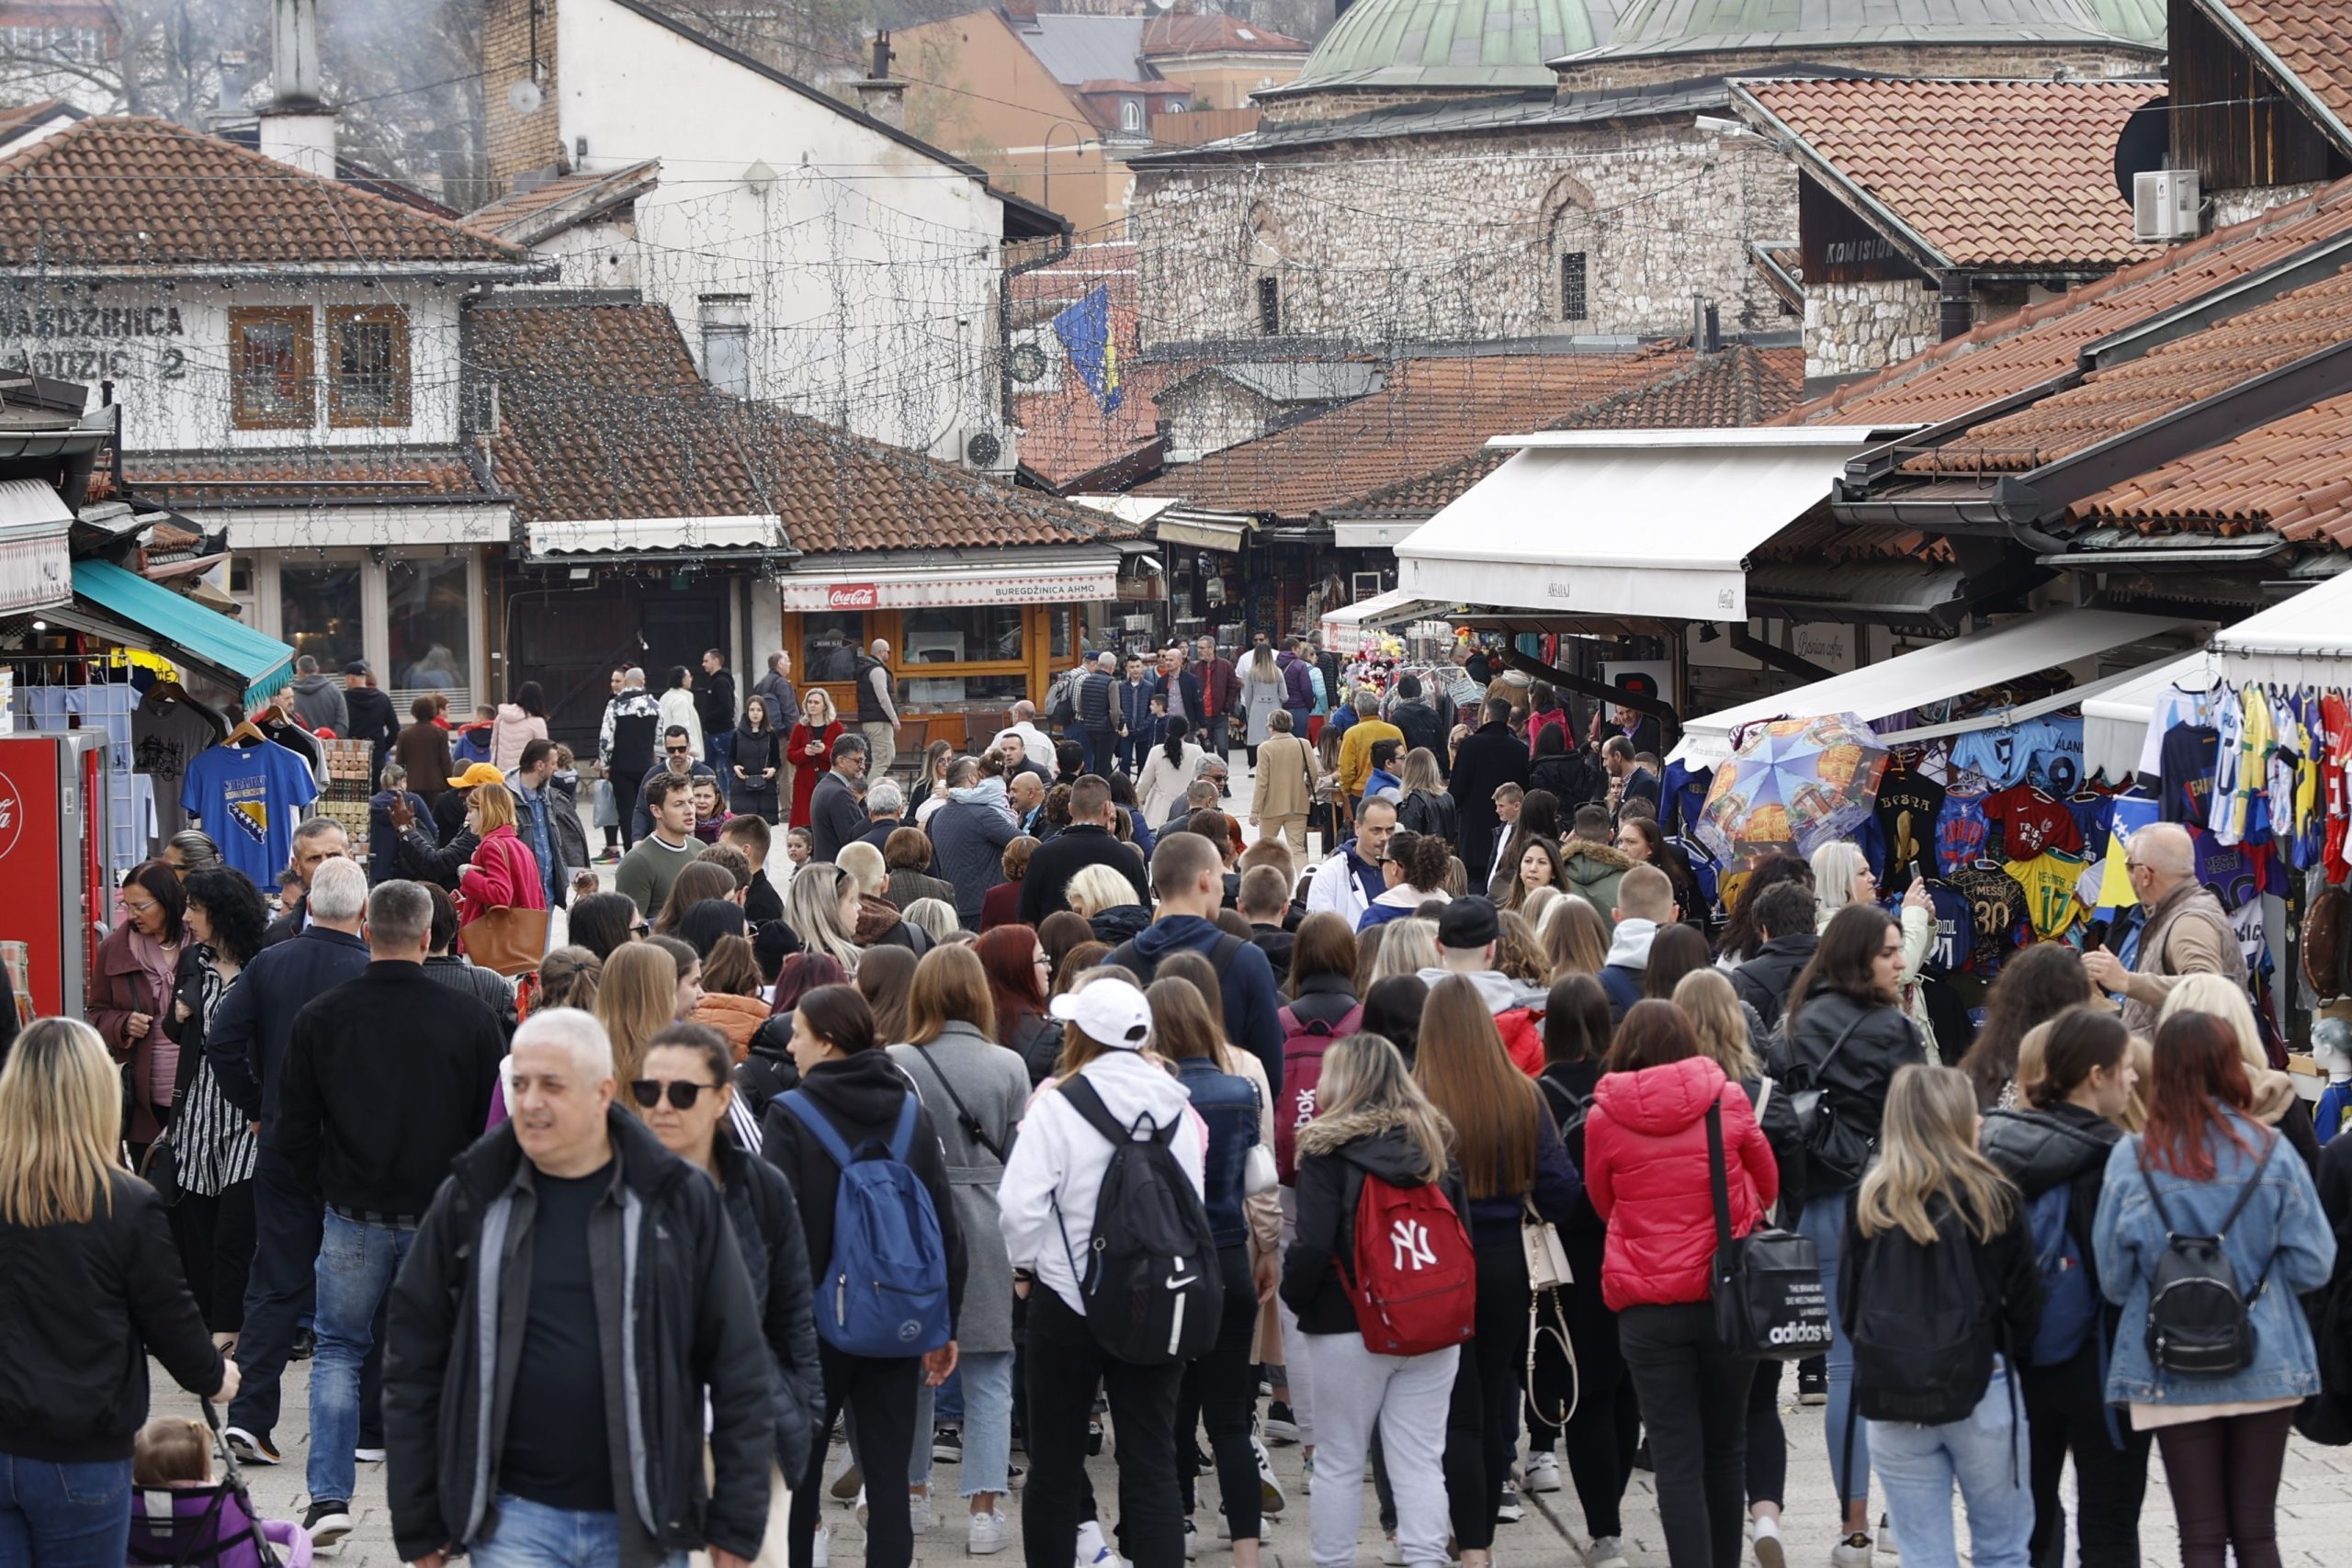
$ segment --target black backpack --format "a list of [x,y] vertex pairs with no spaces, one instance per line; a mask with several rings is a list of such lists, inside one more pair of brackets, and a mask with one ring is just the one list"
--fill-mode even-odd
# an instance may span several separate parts
[[1202,1200],[1170,1150],[1182,1119],[1161,1128],[1141,1115],[1132,1127],[1121,1126],[1082,1075],[1057,1086],[1069,1103],[1114,1149],[1096,1199],[1089,1258],[1081,1267],[1062,1227],[1063,1239],[1093,1337],[1107,1354],[1131,1366],[1160,1366],[1194,1359],[1212,1348],[1219,1329],[1224,1303],[1216,1249]]
[[2185,1377],[2226,1377],[2251,1365],[2256,1343],[2251,1314],[2267,1280],[2268,1260],[2250,1292],[2242,1292],[2223,1240],[2256,1191],[2278,1139],[2271,1134],[2215,1235],[2182,1235],[2176,1232],[2141,1151],[2139,1169],[2154,1211],[2166,1230],[2165,1247],[2155,1260],[2149,1302],[2146,1343],[2151,1360],[2163,1371]]
[[1938,1217],[1939,1240],[1923,1246],[1898,1227],[1858,1243],[1863,1250],[1853,1301],[1843,1305],[1853,1353],[1854,1407],[1863,1418],[1934,1426],[1962,1419],[1974,1410],[1988,1388],[1996,1350],[1963,1220],[1948,1211]]

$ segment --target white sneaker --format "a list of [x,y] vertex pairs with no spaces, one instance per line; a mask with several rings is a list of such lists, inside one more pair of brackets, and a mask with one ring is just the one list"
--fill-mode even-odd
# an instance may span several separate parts
[[1524,1508],[1515,1486],[1508,1479],[1502,1483],[1496,1517],[1499,1523],[1520,1523],[1524,1516]]
[[829,1568],[830,1527],[820,1525],[814,1533],[812,1550],[812,1568]]
[[355,1461],[360,1463],[384,1463],[387,1458],[387,1450],[380,1447],[371,1448],[356,1448],[354,1452]]
[[1830,1556],[1831,1568],[1872,1568],[1873,1546],[1871,1536],[1866,1532],[1854,1532],[1844,1537],[1831,1548]]
[[1075,1568],[1117,1568],[1118,1559],[1107,1543],[1098,1520],[1086,1520],[1080,1525],[1076,1541]]
[[967,1554],[974,1556],[989,1555],[1003,1551],[1009,1543],[1009,1525],[1006,1517],[1001,1512],[993,1509],[969,1515],[967,1528]]
[[1197,1558],[1199,1540],[1196,1523],[1193,1517],[1187,1517],[1184,1522],[1184,1558],[1188,1562]]
[[1303,1495],[1311,1496],[1314,1489],[1315,1462],[1313,1455],[1309,1454],[1303,1457],[1301,1489]]
[[1595,1537],[1586,1550],[1585,1556],[1589,1568],[1629,1568],[1619,1537]]
[[1777,1519],[1770,1517],[1755,1517],[1749,1521],[1749,1534],[1758,1568],[1785,1568],[1786,1560],[1783,1541]]
[[1558,1492],[1562,1487],[1557,1456],[1550,1451],[1542,1451],[1530,1456],[1524,1467],[1524,1490],[1531,1494]]
[[1875,1544],[1876,1552],[1888,1557],[1896,1557],[1900,1555],[1890,1517],[1883,1512],[1880,1521]]
[[1261,1440],[1253,1436],[1250,1440],[1257,1465],[1258,1475],[1261,1490],[1261,1511],[1262,1516],[1279,1516],[1286,1506],[1286,1493],[1272,1467],[1270,1455]]
[[1391,1533],[1385,1536],[1380,1560],[1388,1568],[1404,1568],[1405,1559],[1402,1547],[1395,1534]]
[[[933,1522],[931,1500],[928,1495],[909,1493],[910,1527],[912,1533],[919,1534],[928,1530]],[[869,1508],[865,1492],[861,1488],[854,1510],[854,1516],[861,1528],[869,1528]]]

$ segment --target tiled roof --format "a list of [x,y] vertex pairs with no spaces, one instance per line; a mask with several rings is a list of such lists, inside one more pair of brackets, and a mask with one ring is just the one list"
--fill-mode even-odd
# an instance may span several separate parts
[[[1683,364],[1651,381],[1601,399],[1543,428],[1556,430],[1724,428],[1758,424],[1792,406],[1801,395],[1804,359],[1802,349],[1758,349],[1736,344],[1720,354]],[[1511,455],[1509,451],[1483,447],[1467,457],[1369,494],[1340,510],[1349,516],[1430,516],[1467,491]]]
[[2134,242],[2132,210],[2117,188],[2114,148],[2128,118],[2163,87],[2148,81],[1752,80],[1734,86],[1770,130],[1794,138],[1819,179],[1850,199],[1876,204],[1931,249],[1928,260],[1955,266],[2106,266],[2146,257],[2156,248]]
[[2284,66],[2291,86],[2299,86],[2335,123],[2334,137],[2341,146],[2352,123],[2352,59],[2346,55],[2346,13],[2336,0],[2204,0],[2203,7],[2226,28],[2258,44]]
[[2352,548],[2352,395],[2330,399],[2206,449],[2189,454],[2083,500],[2071,512],[2081,522],[2119,524],[2149,534],[2193,532],[2232,536],[2267,528],[2300,543],[2324,538],[2339,547]]
[[939,548],[1077,543],[1134,532],[1128,526],[1051,497],[1013,489],[959,468],[894,449],[767,406],[740,402],[709,390],[697,376],[672,314],[662,307],[607,297],[586,300],[517,293],[483,301],[469,313],[472,357],[497,377],[501,429],[492,444],[494,476],[525,522],[777,514],[791,545],[804,551]]
[[466,215],[466,223],[485,232],[504,234],[533,227],[530,221],[555,207],[577,197],[588,197],[590,206],[594,204],[593,194],[601,186],[621,191],[659,170],[659,160],[649,160],[619,170],[566,175],[550,178],[529,189],[514,191]]
[[2343,271],[2086,378],[2081,383],[1993,420],[1905,463],[1909,471],[1955,473],[2021,472],[2045,465],[2292,362],[2329,344],[2352,340],[2352,271]]
[[[1023,468],[1056,491],[1116,487],[1158,468],[1156,395],[1192,366],[1141,360],[1136,307],[1136,246],[1130,242],[1113,242],[1078,246],[1060,263],[1015,275],[1012,281],[1014,326],[1034,331],[1034,341],[1057,363],[1057,379],[1052,390],[1023,390],[1016,382],[1014,417],[1021,433],[1016,452]],[[1099,287],[1106,288],[1123,394],[1116,408],[1106,412],[1070,363],[1048,324],[1056,314]]]
[[0,141],[4,141],[43,119],[59,113],[78,113],[62,100],[51,99],[18,106],[0,107]]
[[358,504],[439,496],[468,497],[482,493],[474,473],[460,452],[448,448],[390,447],[373,449],[310,447],[227,456],[211,453],[125,453],[123,460],[125,486],[146,499],[164,502],[178,511],[194,511],[231,504],[255,506],[343,502]]
[[0,162],[0,265],[128,267],[307,264],[420,264],[514,263],[526,259],[522,250],[466,228],[157,118],[105,116],[85,119]]
[[2217,289],[2318,242],[2352,231],[2352,178],[2246,221],[2171,248],[2151,259],[1928,349],[1917,355],[1804,406],[1778,423],[1835,423],[1888,426],[1940,423],[2064,375],[2075,367],[2085,346]]
[[1243,21],[1220,12],[1201,14],[1161,13],[1147,18],[1141,36],[1141,53],[1157,58],[1225,52],[1307,52],[1309,43]]
[[1139,493],[1164,496],[1212,510],[1295,517],[1349,508],[1360,499],[1472,456],[1496,433],[1538,428],[1682,363],[1681,351],[1659,344],[1614,353],[1484,354],[1398,359],[1381,390],[1292,426],[1208,456],[1139,488]]

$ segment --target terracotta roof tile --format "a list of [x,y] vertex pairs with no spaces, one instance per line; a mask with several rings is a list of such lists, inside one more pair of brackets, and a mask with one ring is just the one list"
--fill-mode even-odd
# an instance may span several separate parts
[[1190,14],[1157,14],[1147,20],[1142,35],[1142,53],[1155,58],[1218,52],[1295,52],[1304,55],[1312,47],[1307,43],[1221,13]]
[[1391,364],[1382,389],[1296,424],[1208,456],[1137,489],[1139,493],[1174,498],[1210,510],[1292,517],[1349,510],[1363,498],[1474,456],[1494,434],[1538,428],[1687,363],[1686,352],[1664,344],[1614,353],[1510,354],[1404,358]]
[[510,295],[481,304],[469,316],[473,357],[498,379],[501,430],[492,444],[494,477],[514,498],[522,522],[777,514],[792,545],[802,551],[938,548],[1073,543],[1133,533],[1132,527],[1052,497],[1013,489],[962,468],[891,448],[764,405],[742,403],[712,391],[699,379],[671,312],[658,305]]
[[[1052,362],[1057,378],[1052,390],[1024,390],[1015,382],[1015,422],[1021,431],[1016,453],[1023,468],[1058,491],[1080,487],[1111,489],[1157,468],[1157,413],[1152,399],[1188,367],[1140,360],[1135,245],[1128,242],[1076,246],[1063,262],[1014,276],[1012,282],[1014,326],[1035,331],[1035,340]],[[1072,366],[1048,324],[1053,317],[1099,287],[1106,289],[1122,393],[1117,407],[1106,412]]]
[[658,168],[658,161],[650,160],[620,170],[567,175],[550,178],[529,189],[515,191],[467,213],[466,224],[489,233],[499,233],[560,203],[605,185],[623,187]]
[[0,265],[131,267],[298,264],[522,262],[526,252],[465,227],[157,118],[104,117],[85,119],[0,162]]
[[[1792,407],[1801,394],[1804,356],[1802,349],[1758,349],[1736,344],[1724,353],[1684,365],[1646,384],[1602,399],[1544,427],[1555,430],[1647,429],[1730,427],[1757,424]],[[1467,457],[1363,497],[1342,509],[1347,515],[1431,515],[1464,493],[1509,457],[1509,451],[1483,447]]]
[[2212,0],[2210,9],[2228,18],[2267,48],[2297,80],[2344,126],[2352,128],[2352,58],[2346,53],[2346,14],[2339,0]]
[[2352,178],[2167,252],[1924,351],[1912,358],[1793,411],[1780,423],[1927,424],[1949,420],[2071,371],[2086,345],[2232,283],[2312,244],[2352,231]]
[[2325,344],[2352,338],[2352,271],[2344,271],[2085,378],[2081,383],[1981,426],[1904,465],[1911,472],[2020,472],[2041,466],[2307,355]]
[[2078,502],[2071,515],[2085,524],[2111,523],[2151,534],[2194,532],[2230,536],[2268,528],[2298,542],[2324,540],[2339,547],[2352,548],[2352,394],[2330,399],[2216,446],[2175,459]]
[[2154,249],[2134,241],[2131,209],[2116,186],[2113,150],[2128,118],[2163,87],[2148,81],[1754,80],[1736,88],[1837,176],[1867,195],[1952,265],[2105,266],[2143,258]]
[[374,449],[311,447],[226,456],[209,453],[126,453],[123,461],[127,489],[185,512],[233,503],[250,505],[299,504],[309,502],[361,503],[433,496],[469,496],[483,493],[462,453],[449,448],[391,447]]

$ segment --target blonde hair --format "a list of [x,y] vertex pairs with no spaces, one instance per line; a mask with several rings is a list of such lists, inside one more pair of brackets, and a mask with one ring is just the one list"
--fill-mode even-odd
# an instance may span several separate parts
[[[820,735],[824,728],[839,719],[838,710],[829,694],[820,687],[811,686],[803,692],[801,697],[802,723],[812,734]],[[821,721],[810,722],[809,707],[820,703],[825,716]]]
[[1529,923],[1532,931],[1541,933],[1543,923],[1552,906],[1565,896],[1561,888],[1551,884],[1527,891],[1515,911]]
[[888,882],[888,868],[882,852],[871,843],[859,840],[842,846],[836,853],[835,863],[850,878],[861,895],[873,896],[880,893]]
[[1558,899],[1545,911],[1540,929],[1555,981],[1571,975],[1597,975],[1605,964],[1610,940],[1608,926],[1597,907],[1580,895],[1569,894]]
[[1865,1237],[1898,1229],[1919,1245],[1932,1244],[1939,1237],[1929,1208],[1932,1199],[1942,1196],[1980,1242],[1989,1241],[2008,1224],[2018,1199],[2014,1186],[1977,1150],[1977,1104],[1973,1082],[1956,1068],[1914,1064],[1899,1068],[1891,1082],[1883,1111],[1879,1157],[1861,1181],[1854,1201],[1855,1223]]
[[211,1443],[205,1423],[188,1416],[159,1416],[149,1419],[134,1436],[133,1483],[140,1487],[162,1487],[176,1483],[209,1483],[211,1480]]
[[1758,1077],[1762,1070],[1750,1041],[1747,1014],[1725,974],[1711,966],[1689,971],[1677,985],[1671,999],[1689,1020],[1703,1054],[1717,1063],[1729,1079],[1737,1082]]
[[1817,921],[1822,924],[1854,900],[1855,883],[1867,863],[1857,845],[1838,840],[1817,848],[1810,858],[1818,913]]
[[1366,987],[1386,977],[1417,976],[1421,970],[1440,966],[1435,922],[1415,917],[1386,922]]
[[2236,1038],[2242,1060],[2248,1068],[2266,1072],[2273,1070],[2253,1011],[2243,987],[2222,976],[2215,974],[2190,974],[2176,980],[2158,1012],[2158,1026],[2183,1012],[2196,1012],[2215,1015],[2230,1024]]
[[863,953],[851,931],[842,927],[838,910],[844,890],[855,883],[838,864],[812,861],[794,873],[784,896],[784,922],[802,940],[806,951],[822,953],[837,962],[853,977]]
[[514,827],[517,820],[514,796],[503,784],[486,783],[473,788],[469,803],[477,817],[481,833],[485,835],[500,827]]
[[1322,1060],[1316,1122],[1332,1122],[1361,1113],[1380,1113],[1396,1125],[1423,1157],[1419,1174],[1425,1181],[1437,1181],[1446,1170],[1453,1130],[1444,1112],[1437,1108],[1415,1079],[1396,1046],[1382,1034],[1358,1033],[1343,1037],[1329,1047]]
[[122,1083],[99,1032],[78,1019],[50,1018],[36,1021],[18,1036],[0,1071],[0,1221],[27,1227],[90,1222],[102,1200],[111,1213],[110,1173],[119,1169]]
[[1065,890],[1065,899],[1083,900],[1085,914],[1091,919],[1112,908],[1140,904],[1132,884],[1114,867],[1100,863],[1083,866],[1069,878]]
[[594,1016],[610,1037],[615,1081],[625,1085],[638,1077],[648,1043],[655,1033],[673,1021],[677,1003],[678,968],[670,954],[652,942],[633,942],[616,949],[605,960],[595,997]]

